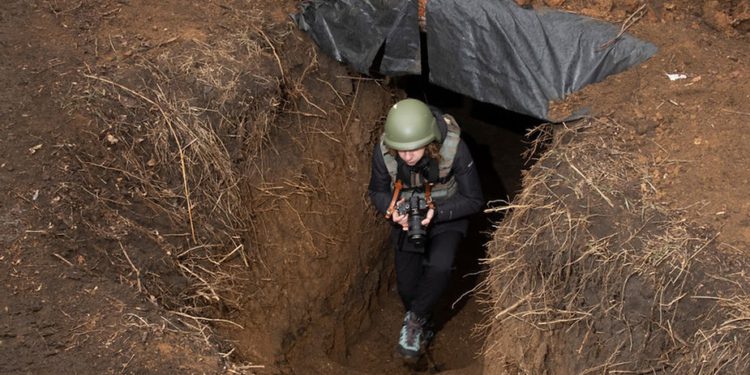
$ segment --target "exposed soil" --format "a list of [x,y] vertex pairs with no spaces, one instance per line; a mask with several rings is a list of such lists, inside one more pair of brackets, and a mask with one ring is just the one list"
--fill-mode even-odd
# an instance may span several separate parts
[[[356,76],[323,55],[288,20],[295,1],[229,1],[205,2],[122,0],[60,1],[24,0],[0,4],[0,236],[0,373],[411,373],[391,356],[402,313],[394,287],[389,249],[384,247],[385,228],[365,200],[370,156],[385,110],[402,92],[384,80]],[[648,1],[647,12],[628,31],[659,46],[660,52],[646,63],[579,92],[561,106],[583,106],[622,125],[646,164],[654,160],[653,199],[682,213],[691,226],[717,235],[711,249],[726,258],[743,256],[750,241],[750,203],[746,199],[750,159],[750,139],[744,126],[750,118],[749,9],[747,1],[677,1]],[[481,116],[482,106],[467,107],[457,99],[439,104],[460,117],[479,163],[487,165],[483,181],[489,199],[510,199],[520,185],[521,156],[526,120]],[[435,366],[458,373],[481,373],[485,331],[470,334],[486,314],[472,294],[448,313],[432,350]],[[640,7],[639,1],[530,1],[534,6],[549,4],[619,23]],[[477,283],[463,275],[479,270],[486,236],[476,233],[456,273],[456,287],[444,301],[448,306]],[[553,339],[537,333],[531,339],[543,360]],[[488,147],[494,137],[509,139],[502,153]],[[210,132],[189,136],[194,124],[208,124]],[[670,81],[665,73],[683,73],[686,79]],[[488,228],[486,217],[479,217],[474,229]],[[517,364],[501,365],[503,371],[522,371]],[[217,148],[200,148],[209,138]]]
[[[495,235],[491,253],[495,282],[491,283],[496,311],[488,356],[496,360],[484,368],[491,373],[537,373],[550,369],[564,373],[630,372],[635,373],[746,373],[749,365],[742,354],[747,346],[747,326],[731,322],[745,311],[747,201],[738,190],[747,173],[739,166],[747,157],[748,144],[741,130],[748,114],[748,70],[743,62],[748,53],[747,36],[741,26],[746,2],[682,2],[646,2],[647,13],[633,16],[640,21],[628,31],[659,46],[659,53],[643,64],[576,93],[554,109],[589,108],[594,119],[568,125],[554,132],[552,149],[526,174],[524,196],[516,202],[513,218],[502,225]],[[641,7],[634,2],[566,1],[558,4],[568,9],[619,21]],[[682,79],[672,80],[667,74],[683,74]],[[721,23],[715,20],[731,16],[735,20]]]
[[[593,113],[611,116],[634,130],[636,137],[646,137],[653,145],[643,150],[644,155],[655,155],[663,164],[655,173],[659,198],[675,208],[685,208],[689,216],[704,225],[720,229],[720,242],[743,249],[749,241],[746,216],[749,208],[743,184],[750,178],[741,166],[750,160],[750,139],[742,129],[750,114],[750,83],[746,60],[749,56],[748,35],[741,32],[748,6],[748,2],[725,3],[709,2],[702,8],[686,2],[664,5],[661,19],[640,24],[633,32],[638,36],[657,45],[660,49],[657,55],[637,68],[585,89],[569,101],[590,107]],[[706,20],[717,18],[716,11],[736,19],[720,27]],[[686,78],[671,82],[666,73],[684,74]]]

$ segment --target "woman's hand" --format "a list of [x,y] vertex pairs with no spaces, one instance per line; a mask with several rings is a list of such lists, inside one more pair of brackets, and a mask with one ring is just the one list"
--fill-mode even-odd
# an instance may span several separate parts
[[421,222],[422,226],[427,227],[430,223],[432,219],[434,216],[434,209],[432,208],[430,208],[427,212],[424,219]]
[[[392,215],[392,221],[397,224],[401,225],[404,231],[408,231],[408,215],[401,215],[398,210],[394,210],[393,214]],[[405,200],[403,198],[397,202],[396,207],[397,207],[403,204]]]

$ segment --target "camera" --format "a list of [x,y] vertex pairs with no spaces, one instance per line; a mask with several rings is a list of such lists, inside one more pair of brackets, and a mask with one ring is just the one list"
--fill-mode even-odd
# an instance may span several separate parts
[[417,247],[423,247],[427,236],[426,228],[421,223],[427,213],[428,207],[426,200],[421,196],[417,194],[412,194],[410,197],[397,207],[399,214],[408,216],[408,230],[407,234],[409,241]]

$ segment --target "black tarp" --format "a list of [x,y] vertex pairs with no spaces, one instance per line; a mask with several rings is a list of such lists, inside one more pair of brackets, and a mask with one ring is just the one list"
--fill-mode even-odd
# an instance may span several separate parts
[[[481,101],[495,104],[513,111],[547,120],[549,101],[562,99],[566,95],[644,61],[656,52],[655,46],[626,34],[619,35],[620,28],[607,23],[578,15],[559,11],[524,9],[509,0],[429,0],[427,8],[427,51],[431,82]],[[421,70],[416,0],[314,0],[303,5],[302,12],[296,16],[299,27],[308,33],[325,52],[362,73],[370,73],[379,50],[384,46],[379,72],[388,75],[418,74]]]
[[419,30],[417,22],[417,2],[408,0],[334,0],[330,1],[315,1],[303,3],[303,11],[295,17],[299,27],[308,33],[324,52],[341,62],[349,64],[360,73],[369,74],[373,61],[385,42],[385,51],[380,67],[380,74],[391,75],[421,74],[421,64]]

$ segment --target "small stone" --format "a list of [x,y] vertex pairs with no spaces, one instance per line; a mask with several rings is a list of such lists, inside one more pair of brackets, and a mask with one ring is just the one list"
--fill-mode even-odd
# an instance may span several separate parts
[[107,134],[106,138],[108,142],[112,145],[114,145],[118,143],[120,141],[116,137],[111,134]]
[[42,310],[43,306],[41,303],[34,303],[30,308],[32,312],[38,312]]

